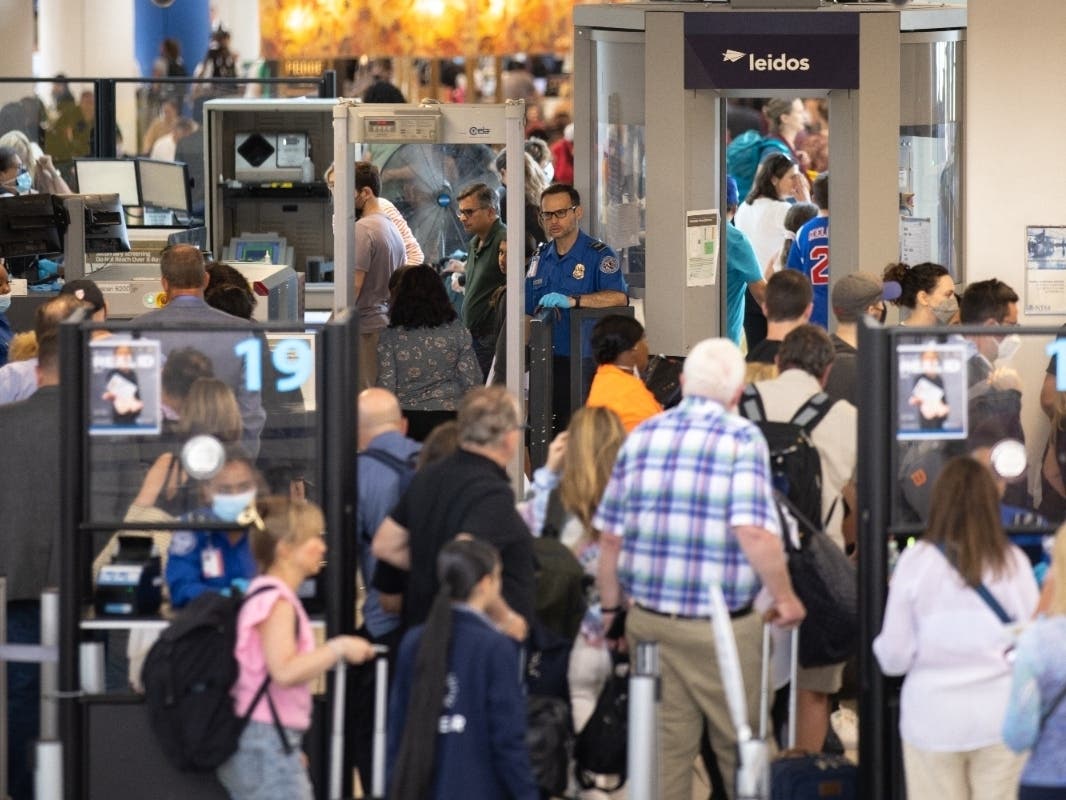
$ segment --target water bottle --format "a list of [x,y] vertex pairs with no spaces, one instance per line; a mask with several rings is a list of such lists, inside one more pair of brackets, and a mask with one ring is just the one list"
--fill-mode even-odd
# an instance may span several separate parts
[[309,156],[303,160],[301,167],[301,181],[304,183],[312,183],[314,180],[314,164]]

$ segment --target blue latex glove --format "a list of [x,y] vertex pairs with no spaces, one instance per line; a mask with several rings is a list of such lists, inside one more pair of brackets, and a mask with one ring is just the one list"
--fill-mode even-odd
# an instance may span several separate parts
[[246,594],[249,583],[248,579],[242,578],[235,578],[231,580],[230,588],[242,595]]
[[550,308],[569,309],[571,306],[570,298],[566,295],[556,292],[552,292],[543,296],[539,302],[539,306],[543,308]]

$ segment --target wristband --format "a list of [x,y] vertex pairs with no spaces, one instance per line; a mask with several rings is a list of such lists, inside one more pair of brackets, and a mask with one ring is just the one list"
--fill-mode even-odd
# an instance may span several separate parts
[[601,607],[601,613],[606,613],[615,614],[619,613],[622,609],[620,605],[618,605],[611,607]]

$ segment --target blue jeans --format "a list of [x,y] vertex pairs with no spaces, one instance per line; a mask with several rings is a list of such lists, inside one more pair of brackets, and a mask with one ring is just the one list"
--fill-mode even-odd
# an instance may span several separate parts
[[[31,750],[39,734],[40,688],[40,669],[38,664],[7,663],[9,793],[12,800],[33,800],[34,792]],[[18,600],[7,602],[7,639],[8,643],[35,644],[40,643],[40,602],[36,600]]]
[[279,797],[288,800],[313,800],[313,790],[301,757],[302,732],[284,729],[292,751],[286,756],[279,735],[273,724],[250,720],[240,738],[237,752],[217,769],[217,776],[233,800],[274,800]]

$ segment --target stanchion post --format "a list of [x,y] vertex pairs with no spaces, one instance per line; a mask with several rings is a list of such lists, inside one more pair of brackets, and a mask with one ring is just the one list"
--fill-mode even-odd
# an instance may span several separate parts
[[660,677],[659,646],[658,642],[638,642],[633,658],[630,676],[627,743],[628,757],[628,800],[659,800],[659,777],[660,773],[658,704],[660,697]]
[[389,670],[386,654],[379,651],[375,666],[375,685],[377,689],[375,693],[373,738],[372,761],[372,776],[371,797],[375,800],[384,800],[386,791],[385,780],[387,693],[380,687],[387,687]]
[[[59,740],[58,709],[58,665],[56,660],[42,662],[40,669],[40,740]],[[42,647],[58,648],[59,638],[59,592],[55,589],[46,589],[41,596],[40,627],[40,643]]]

